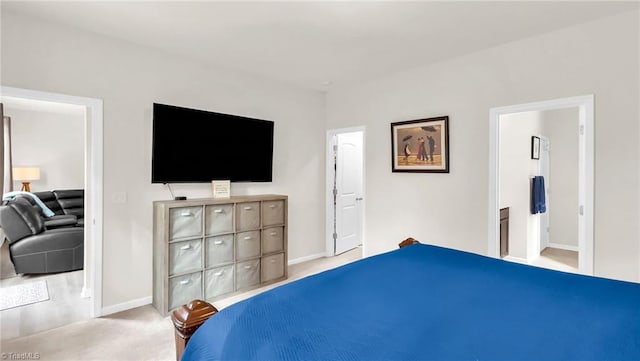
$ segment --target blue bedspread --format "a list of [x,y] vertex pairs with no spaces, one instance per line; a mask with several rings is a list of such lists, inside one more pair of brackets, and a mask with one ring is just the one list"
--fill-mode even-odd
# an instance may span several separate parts
[[195,334],[187,346],[182,360],[589,360],[640,360],[640,284],[583,276],[536,268],[444,248],[425,245],[414,245],[399,250],[368,258],[279,287],[228,307],[212,317]]

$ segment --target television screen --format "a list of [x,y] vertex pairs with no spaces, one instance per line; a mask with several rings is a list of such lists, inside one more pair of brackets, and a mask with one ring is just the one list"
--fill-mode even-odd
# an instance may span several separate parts
[[209,182],[213,180],[230,180],[234,182],[272,182],[272,166],[274,122],[238,116],[154,103],[153,116],[152,183],[188,183]]

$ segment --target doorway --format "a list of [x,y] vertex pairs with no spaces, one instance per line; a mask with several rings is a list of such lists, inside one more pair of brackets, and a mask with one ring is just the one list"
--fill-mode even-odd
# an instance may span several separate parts
[[365,127],[356,127],[330,130],[327,133],[327,168],[326,191],[327,196],[326,239],[326,257],[333,256],[364,246],[365,198],[365,183],[364,179],[365,169]]
[[48,102],[82,107],[84,111],[84,188],[85,192],[84,201],[84,240],[85,238],[83,275],[81,297],[91,298],[89,314],[94,318],[102,315],[102,274],[103,180],[103,102],[99,99],[90,98],[2,86],[0,90],[0,96],[30,101]]
[[[501,191],[506,179],[500,177],[506,173],[513,173],[512,165],[501,162],[501,157],[510,145],[501,139],[502,120],[510,117],[519,121],[518,126],[525,127],[526,114],[533,112],[538,113],[574,109],[577,114],[577,123],[575,128],[577,155],[577,180],[572,186],[577,189],[576,200],[570,211],[571,217],[575,216],[576,248],[578,252],[577,268],[580,273],[593,275],[593,199],[594,195],[593,174],[594,161],[593,132],[593,112],[594,100],[593,95],[567,98],[495,108],[490,109],[490,149],[489,198],[488,256],[500,257],[500,219],[499,214],[501,205],[505,206],[505,200],[501,198]],[[520,184],[517,193],[520,198],[524,195],[524,201],[519,206],[520,210],[525,207],[526,224],[521,226],[527,229],[526,235],[529,239],[525,242],[520,242],[520,249],[513,250],[518,256],[509,256],[504,259],[532,264],[544,249],[545,245],[551,245],[554,241],[545,234],[549,229],[549,221],[552,229],[554,221],[529,211],[530,185],[534,176],[546,175],[547,182],[552,177],[559,178],[549,170],[549,149],[553,149],[554,144],[532,128],[526,131],[526,147],[534,143],[533,135],[539,139],[540,147],[535,157],[531,154],[530,161],[527,153],[524,167],[518,176]],[[548,206],[558,208],[560,204],[552,199]],[[526,182],[524,192],[522,186],[523,176]],[[509,228],[514,224],[509,220]],[[521,138],[520,144],[525,143]]]

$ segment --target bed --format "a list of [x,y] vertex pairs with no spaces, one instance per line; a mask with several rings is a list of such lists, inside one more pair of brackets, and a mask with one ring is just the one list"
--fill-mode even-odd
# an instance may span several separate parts
[[[523,265],[431,245],[417,244],[412,240],[398,250],[367,258],[281,286],[230,306],[219,312],[203,301],[174,313],[174,324],[178,325],[176,338],[188,343],[182,357],[183,361],[208,360],[640,360],[640,284],[566,273]],[[199,318],[209,318],[201,327],[189,322]],[[178,359],[183,350],[178,347]]]

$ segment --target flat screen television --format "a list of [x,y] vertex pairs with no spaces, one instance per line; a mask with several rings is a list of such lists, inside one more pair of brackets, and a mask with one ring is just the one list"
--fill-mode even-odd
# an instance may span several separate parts
[[213,180],[230,180],[234,182],[272,182],[274,121],[270,121],[154,103],[153,110],[152,183],[192,183],[209,182]]

